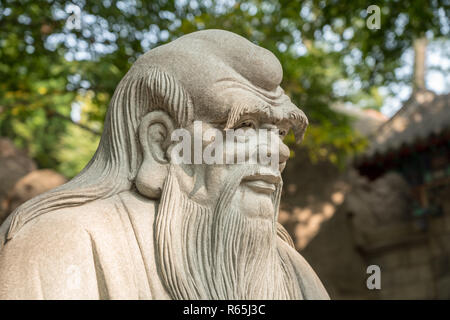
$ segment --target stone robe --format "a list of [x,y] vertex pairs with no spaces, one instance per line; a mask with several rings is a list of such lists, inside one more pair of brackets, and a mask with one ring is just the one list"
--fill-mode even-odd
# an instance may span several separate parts
[[[157,209],[157,203],[132,192],[124,192],[104,200],[97,200],[81,206],[62,209],[44,214],[24,226],[18,234],[0,250],[0,299],[170,299],[158,273],[153,234],[155,213]],[[278,238],[278,244],[281,254],[286,255],[292,262],[304,299],[327,299],[328,295],[313,270],[301,256],[285,242]]]

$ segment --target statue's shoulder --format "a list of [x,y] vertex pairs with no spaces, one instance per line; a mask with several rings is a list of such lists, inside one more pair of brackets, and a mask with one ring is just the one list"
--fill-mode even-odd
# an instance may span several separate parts
[[90,241],[92,230],[106,229],[109,223],[105,223],[109,218],[114,208],[116,199],[113,197],[108,199],[96,200],[90,202],[79,206],[73,207],[60,208],[43,214],[25,223],[6,244],[4,249],[13,246],[28,247],[35,243],[39,244],[35,251],[49,250],[47,248],[58,248],[68,246],[68,243],[84,243]]
[[[101,241],[98,234],[111,234],[108,215],[115,205],[113,199],[96,201],[72,208],[64,208],[45,213],[26,223],[5,245],[0,251],[0,298],[13,299],[25,299],[58,298],[71,297],[96,298],[98,294],[95,277],[95,264],[97,252],[96,240],[102,246],[102,254],[108,251],[103,247],[109,244],[114,248],[115,242]],[[67,288],[74,274],[81,279],[80,287],[74,291]]]

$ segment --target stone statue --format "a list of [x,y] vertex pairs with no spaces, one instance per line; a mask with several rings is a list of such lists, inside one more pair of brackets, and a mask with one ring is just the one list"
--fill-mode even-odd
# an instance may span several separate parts
[[[118,85],[107,112],[103,134],[97,151],[84,170],[68,183],[32,199],[16,209],[0,227],[0,299],[329,299],[328,294],[310,266],[293,247],[289,235],[277,221],[282,183],[280,174],[289,156],[289,149],[280,141],[291,128],[300,141],[307,126],[307,117],[290,100],[279,86],[282,79],[282,66],[272,53],[231,32],[216,30],[206,30],[186,35],[170,43],[151,50],[139,58]],[[211,164],[173,161],[173,151],[180,142],[173,140],[173,132],[182,129],[193,134],[196,121],[201,121],[204,130],[213,128],[217,133],[240,129],[244,132],[236,144],[246,145],[248,140],[247,130],[275,129],[279,136],[271,136],[270,141],[277,141],[279,156],[276,169],[261,163]],[[214,137],[200,141],[203,148],[214,142],[220,147],[222,142]],[[270,145],[259,143],[254,149],[266,148],[273,153]],[[182,158],[190,160],[185,149]]]

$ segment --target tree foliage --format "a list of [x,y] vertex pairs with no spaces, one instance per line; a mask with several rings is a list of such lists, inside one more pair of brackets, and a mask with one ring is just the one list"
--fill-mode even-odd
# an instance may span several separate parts
[[[381,9],[381,30],[369,30],[365,24],[367,3],[363,1],[314,0],[304,1],[285,1],[259,0],[243,2],[231,1],[170,1],[114,0],[88,1],[1,0],[0,6],[0,135],[11,137],[18,145],[28,149],[41,167],[57,168],[70,178],[87,161],[98,140],[97,133],[102,131],[102,123],[108,103],[118,82],[137,58],[149,49],[196,30],[218,28],[233,31],[270,50],[280,59],[284,69],[283,86],[294,102],[308,114],[311,125],[304,142],[313,158],[326,157],[339,163],[349,154],[362,147],[362,141],[350,128],[348,118],[332,111],[329,106],[338,101],[351,101],[355,103],[370,98],[372,108],[382,104],[376,88],[391,82],[405,81],[396,76],[401,54],[410,47],[414,38],[425,35],[430,38],[448,36],[448,2],[439,0],[429,1],[376,1]],[[83,107],[82,119],[77,123],[71,116],[74,104]],[[336,90],[335,83],[346,79],[350,90]],[[80,29],[67,24],[72,18],[78,18]]]

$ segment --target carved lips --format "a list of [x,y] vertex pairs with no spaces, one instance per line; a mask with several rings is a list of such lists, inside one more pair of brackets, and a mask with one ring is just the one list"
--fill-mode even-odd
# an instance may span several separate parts
[[280,175],[276,175],[271,173],[259,173],[244,177],[241,183],[245,185],[255,191],[258,192],[270,194],[276,190],[276,185],[280,183],[281,179]]

